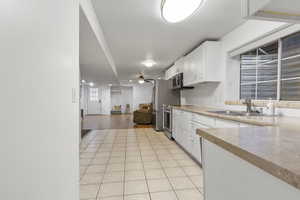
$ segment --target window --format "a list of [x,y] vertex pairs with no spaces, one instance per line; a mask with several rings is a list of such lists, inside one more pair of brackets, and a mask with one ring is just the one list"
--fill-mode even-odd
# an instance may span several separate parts
[[258,48],[241,55],[240,93],[240,98],[244,99],[248,98],[261,100],[272,99],[294,101],[300,101],[300,32],[282,39],[275,42]]
[[281,70],[281,99],[284,100],[299,101],[300,99],[300,33],[298,33],[282,39],[282,47]]
[[98,88],[89,88],[89,93],[90,101],[98,101],[99,97],[98,96]]

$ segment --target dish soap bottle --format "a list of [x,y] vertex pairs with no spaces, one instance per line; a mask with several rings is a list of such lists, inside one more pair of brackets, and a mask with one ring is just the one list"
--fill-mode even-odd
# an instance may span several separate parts
[[267,110],[266,114],[270,116],[274,116],[275,114],[275,107],[274,103],[271,98],[270,98],[267,104]]

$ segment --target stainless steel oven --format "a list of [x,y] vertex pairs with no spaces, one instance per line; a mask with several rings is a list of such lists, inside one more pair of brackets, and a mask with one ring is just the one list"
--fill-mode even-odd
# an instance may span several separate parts
[[163,128],[164,132],[169,139],[172,139],[172,107],[168,105],[163,105]]

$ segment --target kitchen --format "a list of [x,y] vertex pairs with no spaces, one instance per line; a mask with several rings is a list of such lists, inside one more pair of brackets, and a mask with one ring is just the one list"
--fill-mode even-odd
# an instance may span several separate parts
[[[300,42],[300,18],[295,10],[299,3],[291,0],[284,8],[281,1],[252,1],[242,0],[240,11],[244,21],[240,22],[220,37],[211,39],[206,38],[180,56],[160,73],[158,69],[160,61],[153,59],[149,59],[141,63],[147,68],[129,81],[122,81],[123,86],[136,82],[141,85],[149,84],[153,86],[152,100],[154,121],[153,128],[158,134],[163,130],[167,138],[176,143],[203,171],[198,190],[201,194],[190,198],[210,200],[229,199],[288,199],[292,200],[300,198],[300,167],[298,146],[300,145],[299,126],[297,122],[300,118],[299,68]],[[169,191],[168,196],[162,192],[160,198],[184,200],[188,197],[181,197],[180,192],[176,191]],[[155,195],[150,190],[150,196],[155,199]],[[151,74],[156,70],[159,72],[156,76]],[[182,23],[189,23],[187,18]],[[203,9],[200,5],[199,12]]]
[[[297,59],[299,55],[296,45],[300,26],[296,24],[283,23],[286,19],[273,17],[267,18],[272,21],[248,21],[218,41],[206,41],[187,55],[177,60],[174,65],[167,70],[165,75],[167,80],[182,77],[181,94],[181,106],[173,106],[171,119],[172,137],[189,155],[203,167],[204,181],[204,199],[299,199],[299,177],[299,148],[300,143],[299,130],[299,93],[297,79]],[[195,87],[195,90],[187,90],[183,87]],[[267,6],[272,8],[272,2]],[[274,19],[282,22],[272,22]],[[255,15],[254,19],[261,18]]]
[[225,200],[300,200],[300,0],[143,0],[26,0],[0,0],[1,35],[1,65],[0,70],[2,139],[1,148],[1,176],[0,199],[19,200]]

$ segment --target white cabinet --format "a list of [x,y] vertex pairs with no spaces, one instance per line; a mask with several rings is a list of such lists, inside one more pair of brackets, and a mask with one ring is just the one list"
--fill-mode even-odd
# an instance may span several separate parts
[[168,69],[165,73],[165,79],[168,80],[175,76],[177,74],[183,72],[184,69],[185,57],[180,58],[178,61],[176,61],[174,65]]
[[191,152],[190,152],[195,159],[200,163],[202,163],[202,144],[201,142],[202,138],[198,135],[196,133],[197,129],[204,129],[211,128],[195,121],[192,121],[191,124],[192,128],[191,137],[192,142],[191,143]]
[[170,79],[177,74],[178,74],[178,69],[176,65],[174,65],[168,69],[165,73],[165,79],[168,80]]
[[188,86],[204,82],[217,82],[221,81],[220,63],[221,51],[221,43],[214,41],[206,41],[201,45],[185,57],[184,68],[183,72],[184,74],[184,86]]
[[201,163],[201,150],[200,137],[196,134],[196,130],[199,128],[203,128],[205,126],[202,126],[193,122],[194,116],[195,115],[190,112],[183,111],[181,110],[173,109],[173,137],[178,144],[183,148],[200,163]]
[[172,115],[172,136],[176,142],[179,138],[178,124],[179,112],[181,111],[174,109],[173,108]]
[[175,65],[177,69],[177,73],[181,73],[184,72],[185,59],[186,61],[185,57],[181,57],[178,61],[175,62]]
[[226,120],[216,119],[216,124],[215,128],[237,128],[241,125],[237,122],[235,122]]
[[203,72],[196,72],[197,69],[201,69],[199,68],[201,67],[197,68],[197,63],[195,61],[197,60],[196,56],[198,55],[194,52],[196,51],[194,51],[192,52],[186,56],[184,64],[184,68],[183,72],[184,76],[183,82],[184,86],[191,85],[193,83],[198,82],[196,81],[200,78],[197,76],[201,76],[200,74]]
[[165,76],[167,80],[171,78],[175,75],[179,73],[183,72],[183,82],[184,86],[189,86],[205,82],[220,82],[222,78],[220,67],[221,59],[221,43],[216,41],[206,41],[193,51],[184,57],[182,57],[177,61],[176,61],[174,65],[166,71]]
[[200,163],[202,163],[201,155],[202,155],[201,149],[202,145],[201,141],[202,141],[201,137],[196,134],[196,129],[217,128],[230,128],[247,127],[252,126],[247,124],[227,120],[219,119],[211,117],[189,112],[173,108],[172,123],[173,124],[172,131],[172,135],[176,142],[183,148]]
[[258,19],[265,20],[280,21],[292,23],[299,23],[300,21],[300,5],[299,0],[246,0],[242,0],[242,16],[247,19]]

